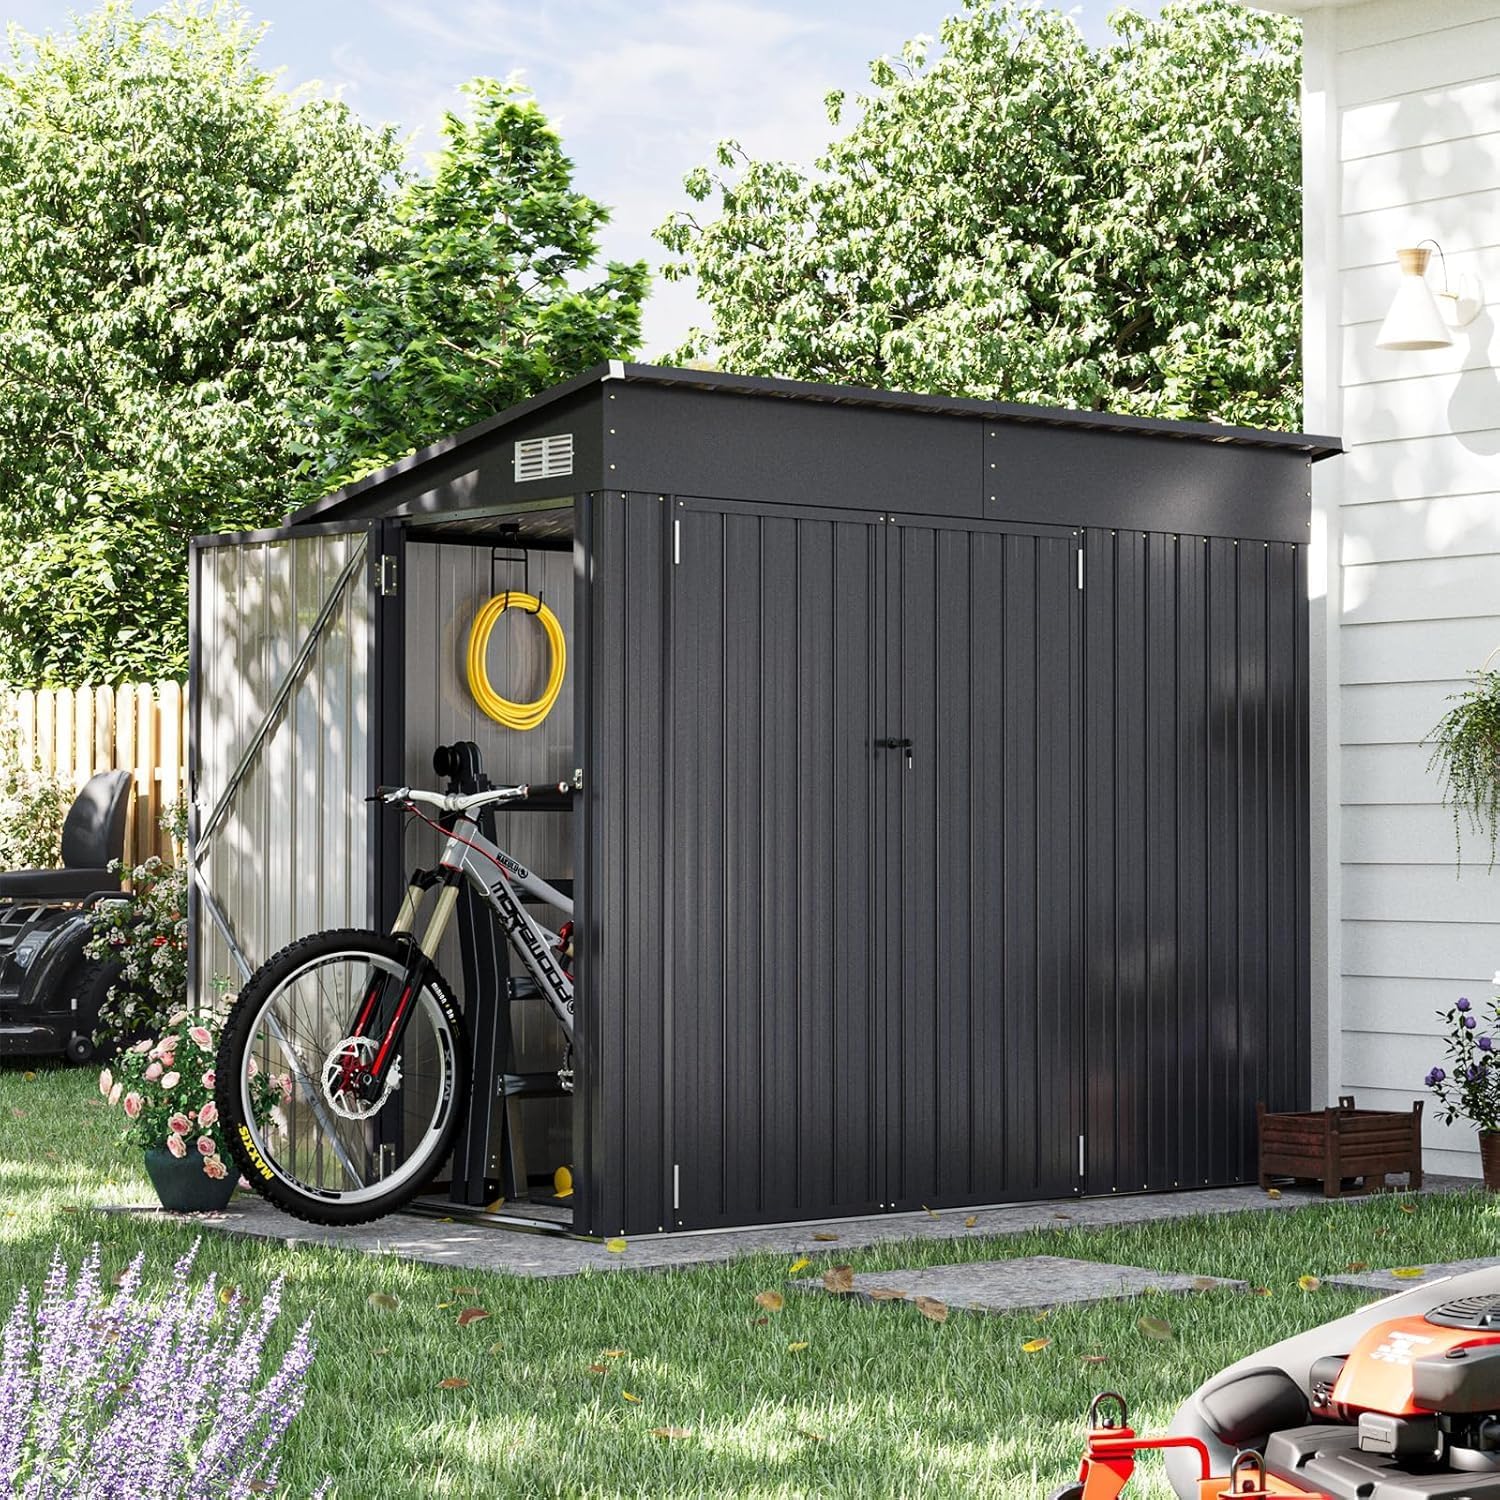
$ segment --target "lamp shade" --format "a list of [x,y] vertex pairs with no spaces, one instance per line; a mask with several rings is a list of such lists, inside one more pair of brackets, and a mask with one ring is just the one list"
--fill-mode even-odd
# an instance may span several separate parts
[[1377,336],[1376,346],[1383,349],[1411,351],[1450,347],[1454,341],[1441,316],[1425,277],[1430,251],[1418,248],[1398,250],[1398,261],[1402,273],[1396,293]]

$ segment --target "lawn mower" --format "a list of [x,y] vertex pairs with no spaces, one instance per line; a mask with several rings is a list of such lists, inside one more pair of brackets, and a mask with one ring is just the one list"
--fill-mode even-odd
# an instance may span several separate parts
[[1178,1500],[1217,1500],[1221,1497],[1319,1497],[1323,1500],[1500,1500],[1500,1269],[1500,1265],[1427,1283],[1263,1350],[1231,1366],[1199,1389],[1180,1409],[1164,1436],[1139,1436],[1130,1428],[1124,1401],[1112,1391],[1096,1397],[1089,1414],[1087,1440],[1078,1480],[1054,1492],[1051,1500],[1115,1500],[1132,1476],[1138,1454],[1161,1451]]
[[125,770],[97,773],[86,783],[66,815],[62,832],[62,868],[0,872],[0,1057],[62,1054],[79,1063],[94,1056],[94,1034],[100,1007],[118,975],[117,963],[89,958],[85,949],[93,931],[90,909],[101,900],[121,897],[121,882],[107,867],[122,856],[133,774]]

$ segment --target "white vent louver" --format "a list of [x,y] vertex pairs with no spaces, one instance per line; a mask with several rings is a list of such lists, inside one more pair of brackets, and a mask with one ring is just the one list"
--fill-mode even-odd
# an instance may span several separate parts
[[573,434],[565,433],[516,441],[514,448],[514,480],[518,483],[568,475],[573,472]]

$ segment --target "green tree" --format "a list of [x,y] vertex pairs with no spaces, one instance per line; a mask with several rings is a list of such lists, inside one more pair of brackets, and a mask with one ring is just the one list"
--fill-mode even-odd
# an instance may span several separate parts
[[337,326],[336,292],[382,244],[400,148],[391,131],[371,131],[338,102],[287,95],[254,58],[260,30],[233,4],[178,2],[139,18],[124,0],[111,0],[61,34],[36,39],[11,31],[11,59],[0,67],[0,600],[0,677],[27,683],[181,674],[185,665],[187,540],[194,532],[265,524],[285,514],[298,425],[290,401],[311,360]]
[[[1230,422],[1294,427],[1300,418],[1300,168],[1297,24],[1219,0],[1167,4],[1159,21],[1116,11],[1113,42],[1093,51],[1070,18],[1034,4],[971,0],[943,24],[935,56],[923,37],[871,65],[872,93],[857,99],[857,120],[807,172],[787,163],[752,161],[732,140],[719,144],[716,170],[697,168],[684,182],[690,197],[715,209],[718,217],[673,214],[656,235],[679,259],[664,269],[669,279],[695,275],[714,329],[693,331],[673,359],[708,357],[735,371]],[[845,100],[836,92],[827,101],[831,122],[840,124]]]
[[640,305],[648,287],[646,263],[608,263],[601,279],[580,287],[597,254],[596,230],[608,220],[607,209],[572,188],[572,166],[546,117],[525,90],[513,84],[478,78],[466,86],[473,119],[445,115],[445,144],[430,177],[410,181],[396,206],[394,235],[370,273],[343,293],[337,338],[308,383],[309,469],[321,489],[382,465],[445,433],[472,423],[607,358],[628,355],[640,342]]

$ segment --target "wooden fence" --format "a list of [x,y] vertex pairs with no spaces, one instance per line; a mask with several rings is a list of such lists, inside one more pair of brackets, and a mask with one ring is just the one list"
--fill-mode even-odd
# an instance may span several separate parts
[[161,682],[49,690],[9,690],[6,694],[17,731],[22,765],[35,765],[64,784],[78,789],[96,771],[125,768],[135,772],[135,796],[126,837],[125,860],[135,864],[155,852],[168,861],[176,857],[170,836],[158,826],[162,812],[186,794],[187,744],[186,696],[182,683]]

